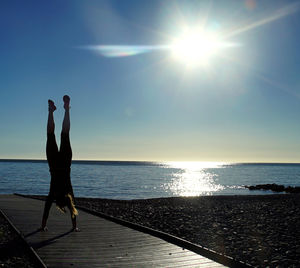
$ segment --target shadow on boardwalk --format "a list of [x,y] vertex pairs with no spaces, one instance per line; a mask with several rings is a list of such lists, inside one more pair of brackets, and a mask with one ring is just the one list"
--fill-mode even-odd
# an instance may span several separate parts
[[[49,245],[56,242],[61,238],[70,234],[71,232],[72,234],[72,230],[65,232],[43,241],[32,243],[31,245],[34,249],[38,249],[45,246]],[[24,236],[25,238],[29,238],[29,237],[38,233],[42,231],[39,229],[37,229],[37,230],[30,233]]]

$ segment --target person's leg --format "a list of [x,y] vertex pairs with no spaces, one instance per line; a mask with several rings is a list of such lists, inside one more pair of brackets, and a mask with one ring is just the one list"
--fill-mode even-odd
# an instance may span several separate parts
[[69,112],[70,108],[70,97],[67,95],[66,94],[63,98],[64,104],[65,113],[62,127],[62,132],[65,133],[69,133],[70,131],[70,116]]
[[66,95],[63,98],[65,112],[62,127],[61,138],[60,153],[64,162],[64,164],[66,168],[70,168],[71,164],[72,156],[72,152],[69,135],[70,131],[70,111],[69,113],[70,108],[69,103],[70,105],[70,97]]
[[48,102],[48,109],[49,113],[48,115],[47,130],[47,134],[50,133],[54,133],[55,127],[54,119],[53,114],[53,113],[56,109],[56,106],[55,106],[53,101],[49,99]]
[[57,145],[55,138],[54,129],[55,131],[55,126],[53,113],[56,109],[56,108],[53,101],[52,100],[48,100],[48,104],[49,106],[48,110],[49,110],[47,125],[47,136],[46,153],[49,166],[50,170],[52,169],[55,164],[54,164],[57,159],[58,148]]

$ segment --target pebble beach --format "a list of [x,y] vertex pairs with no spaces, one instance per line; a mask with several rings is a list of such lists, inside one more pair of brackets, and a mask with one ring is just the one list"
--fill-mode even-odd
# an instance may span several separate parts
[[300,194],[278,194],[276,195],[222,196],[181,197],[134,200],[119,200],[88,198],[76,198],[76,204],[106,214],[168,233],[247,263],[256,267],[300,267],[300,215]]
[[[274,194],[274,195],[222,196],[180,197],[133,200],[119,200],[76,197],[76,205],[148,227],[176,236],[246,263],[254,267],[300,267],[300,194]],[[19,267],[17,266],[6,266],[7,262],[20,264],[22,262],[27,263],[26,257],[22,258],[14,256],[8,260],[1,258],[1,264],[5,267]],[[45,196],[35,196],[31,197],[45,200]]]

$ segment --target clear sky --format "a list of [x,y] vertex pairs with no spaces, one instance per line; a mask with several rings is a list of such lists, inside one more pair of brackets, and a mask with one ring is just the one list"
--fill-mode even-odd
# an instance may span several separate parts
[[[22,1],[9,0],[0,2],[0,158],[45,159],[47,104],[49,98],[54,100],[58,108],[55,114],[57,139],[58,143],[63,113],[62,98],[65,93],[71,96],[71,139],[74,159],[120,160],[278,162],[300,162],[300,1],[257,1],[121,1],[78,1],[74,0]],[[184,29],[193,29],[197,27],[212,32],[222,40],[233,45],[223,47],[209,58],[199,58],[189,55],[189,61],[195,58],[194,64],[183,58],[177,59],[168,47],[180,36]],[[135,52],[147,45],[144,53],[121,53],[119,57],[110,57],[99,50],[88,49],[93,46],[127,46]],[[205,49],[200,45],[198,51]]]

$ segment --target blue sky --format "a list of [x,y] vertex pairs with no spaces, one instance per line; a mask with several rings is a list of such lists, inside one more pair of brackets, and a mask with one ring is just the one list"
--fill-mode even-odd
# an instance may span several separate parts
[[[53,98],[58,108],[55,115],[58,143],[63,114],[62,96],[68,93],[71,97],[71,138],[74,159],[182,161],[293,162],[300,162],[300,75],[300,1],[120,1],[19,1],[11,0],[0,2],[0,88],[0,158],[16,158],[45,159],[47,100]],[[106,57],[84,47],[102,45],[153,46],[168,45],[182,31],[182,25],[193,27],[200,24],[205,28],[210,29],[238,45],[221,51],[209,60],[208,66],[199,65],[189,69],[185,62],[176,60],[168,50],[156,50],[132,56],[120,57]]]

